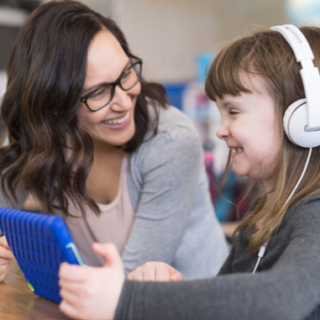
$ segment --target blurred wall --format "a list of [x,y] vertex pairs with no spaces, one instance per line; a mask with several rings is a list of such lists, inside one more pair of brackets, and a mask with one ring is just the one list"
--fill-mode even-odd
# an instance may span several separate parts
[[217,28],[214,10],[205,6],[195,6],[191,3],[187,4],[163,1],[137,0],[121,0],[100,2],[96,0],[88,0],[83,2],[100,12],[109,15],[117,21],[126,36],[133,53],[142,58],[144,62],[144,73],[147,78],[159,81],[185,81],[193,78],[195,73],[194,58],[197,53],[206,50],[210,50],[214,39],[216,38],[216,32]]
[[115,19],[124,31],[133,52],[144,60],[144,71],[148,79],[167,82],[178,81],[187,81],[193,78],[195,74],[194,58],[197,53],[203,51],[212,51],[217,44],[231,39],[238,36],[251,26],[255,24],[262,25],[269,27],[280,24],[288,23],[285,13],[284,6],[285,0],[160,0],[81,0],[86,4],[98,11]]
[[289,22],[285,14],[285,0],[214,0],[209,2],[214,3],[219,23],[219,30],[217,39],[217,42],[226,41],[238,36],[243,32],[248,29],[248,27],[255,25],[270,27],[289,23]]

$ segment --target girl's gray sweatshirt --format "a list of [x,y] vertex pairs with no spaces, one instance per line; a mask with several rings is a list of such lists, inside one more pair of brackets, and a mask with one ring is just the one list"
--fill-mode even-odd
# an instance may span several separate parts
[[269,242],[265,255],[262,259],[256,274],[251,274],[257,260],[257,255],[251,255],[247,250],[249,238],[243,230],[240,231],[230,254],[217,277],[208,279],[176,282],[143,282],[125,281],[116,313],[115,319],[164,320],[193,320],[197,319],[240,320],[320,320],[320,195],[316,195],[300,202],[287,213],[277,233]]

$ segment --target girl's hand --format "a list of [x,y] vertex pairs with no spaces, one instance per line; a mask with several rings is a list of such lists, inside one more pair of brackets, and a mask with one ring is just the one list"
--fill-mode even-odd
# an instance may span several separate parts
[[165,263],[161,262],[147,262],[130,273],[127,278],[128,280],[143,281],[183,281],[183,275],[178,271],[169,265]]
[[113,319],[120,296],[122,288],[125,278],[122,261],[116,247],[110,243],[102,244],[94,243],[93,250],[104,258],[106,262],[104,266],[99,268],[94,267],[88,268],[62,263],[59,272],[59,284],[61,288],[60,294],[63,299],[59,307],[61,311],[71,318],[82,319]]
[[3,237],[0,237],[0,282],[5,278],[8,273],[10,265],[11,262],[14,258],[13,254],[6,240],[5,236],[1,236]]

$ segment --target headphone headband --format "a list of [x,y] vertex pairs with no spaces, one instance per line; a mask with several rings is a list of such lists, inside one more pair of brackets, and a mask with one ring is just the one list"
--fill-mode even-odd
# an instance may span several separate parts
[[287,41],[291,47],[295,55],[297,62],[300,62],[304,60],[313,60],[314,56],[308,42],[303,34],[296,26],[287,24],[289,25],[277,26],[275,26],[270,29],[278,32],[282,34],[283,36]]
[[270,28],[282,34],[294,52],[297,62],[300,62],[302,68],[300,71],[307,101],[307,124],[304,131],[320,131],[320,76],[318,68],[315,68],[313,62],[314,56],[307,40],[301,31],[295,25],[284,25],[282,26],[277,26]]

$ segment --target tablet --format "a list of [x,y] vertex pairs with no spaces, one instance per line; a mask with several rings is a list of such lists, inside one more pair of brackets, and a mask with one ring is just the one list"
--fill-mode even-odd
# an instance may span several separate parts
[[27,282],[28,286],[32,292],[48,300],[58,303],[62,300],[59,294],[58,275],[59,267],[62,262],[67,262],[71,264],[84,265],[81,257],[74,243],[66,225],[62,219],[51,215],[34,213],[6,208],[0,208],[0,229],[6,237],[8,243]]

